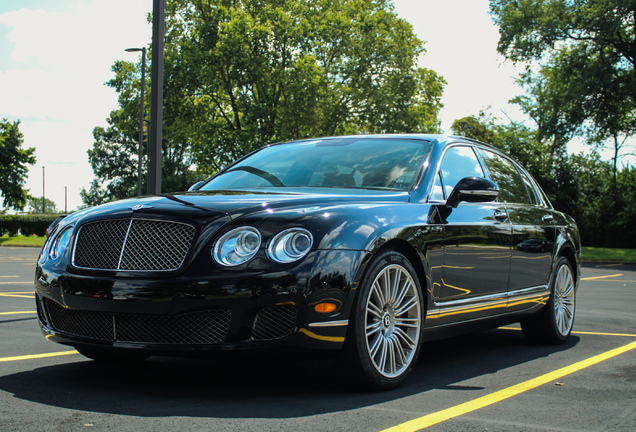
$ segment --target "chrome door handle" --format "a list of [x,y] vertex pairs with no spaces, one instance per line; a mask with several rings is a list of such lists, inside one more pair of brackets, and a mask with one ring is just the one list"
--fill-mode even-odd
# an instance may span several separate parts
[[554,219],[553,215],[549,214],[547,214],[542,217],[542,221],[546,223],[552,222]]
[[501,211],[499,210],[494,213],[494,218],[499,221],[505,221],[507,218],[508,220],[508,215],[506,211]]

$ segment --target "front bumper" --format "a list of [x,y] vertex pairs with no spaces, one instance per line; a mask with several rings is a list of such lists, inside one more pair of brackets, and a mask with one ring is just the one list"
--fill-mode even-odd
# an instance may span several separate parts
[[[352,292],[365,254],[361,251],[315,251],[297,267],[283,271],[268,269],[258,272],[201,272],[196,266],[185,274],[171,277],[160,276],[132,277],[114,274],[105,276],[73,273],[43,264],[38,266],[36,273],[36,301],[40,326],[47,339],[66,345],[139,349],[158,354],[181,355],[223,350],[254,349],[287,345],[315,349],[340,349],[344,342]],[[319,314],[313,308],[315,303],[330,301],[340,306],[331,314]]]

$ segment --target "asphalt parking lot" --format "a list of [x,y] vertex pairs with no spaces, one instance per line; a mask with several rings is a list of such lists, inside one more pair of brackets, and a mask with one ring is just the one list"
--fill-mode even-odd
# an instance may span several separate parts
[[636,431],[636,265],[586,264],[583,269],[573,338],[563,347],[529,345],[515,326],[425,345],[415,371],[403,387],[389,392],[369,393],[354,391],[332,374],[333,370],[298,360],[245,358],[210,360],[152,358],[145,362],[131,365],[102,365],[85,359],[70,348],[47,342],[38,328],[33,299],[33,272],[38,250],[27,248],[0,248],[0,431],[70,431],[80,430],[111,431],[203,430],[256,431],[416,431]]

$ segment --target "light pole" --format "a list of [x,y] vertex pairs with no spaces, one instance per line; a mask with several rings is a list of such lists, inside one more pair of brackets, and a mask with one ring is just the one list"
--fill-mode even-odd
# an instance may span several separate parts
[[43,180],[42,187],[43,191],[42,195],[42,212],[43,214],[46,213],[45,193],[45,166],[42,167],[43,175]]
[[153,0],[153,11],[152,15],[153,21],[152,44],[151,89],[151,101],[150,106],[151,110],[148,149],[148,194],[153,195],[161,194],[162,150],[163,99],[164,36],[165,0]]
[[141,196],[142,182],[142,168],[143,150],[144,134],[143,130],[144,126],[144,106],[145,84],[146,54],[146,47],[141,48],[129,48],[124,50],[128,52],[142,52],[141,79],[140,107],[139,118],[139,131],[138,166],[137,196]]

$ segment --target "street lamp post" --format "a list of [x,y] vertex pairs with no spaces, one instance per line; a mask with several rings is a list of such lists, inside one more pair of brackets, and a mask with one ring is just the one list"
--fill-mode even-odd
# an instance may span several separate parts
[[45,166],[42,167],[43,174],[43,178],[42,187],[43,191],[42,196],[42,212],[43,214],[46,213],[45,193]]
[[145,84],[146,54],[146,48],[129,48],[124,50],[128,52],[142,52],[141,79],[140,107],[139,118],[139,135],[138,158],[138,173],[137,196],[141,196],[142,182],[142,165],[143,153],[144,131],[143,132],[144,124],[144,106]]

